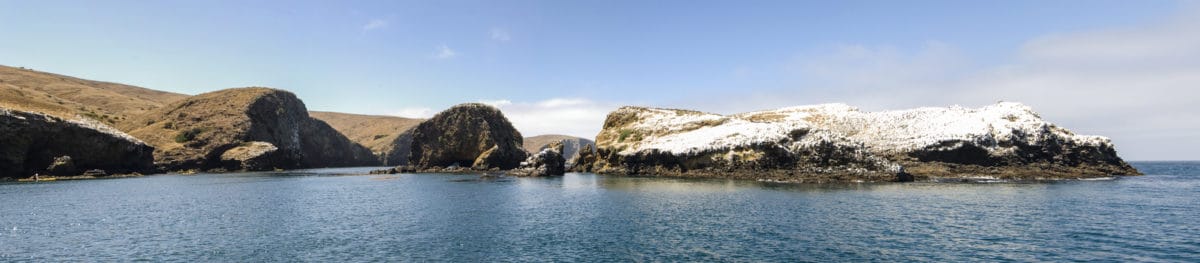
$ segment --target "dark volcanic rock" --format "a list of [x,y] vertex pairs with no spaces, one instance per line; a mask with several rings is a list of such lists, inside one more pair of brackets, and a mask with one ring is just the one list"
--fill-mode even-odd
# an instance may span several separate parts
[[79,174],[77,168],[76,168],[72,159],[70,156],[61,156],[53,159],[53,161],[50,165],[46,170],[47,174],[55,176],[71,176]]
[[0,109],[0,170],[0,178],[26,177],[36,173],[60,175],[77,175],[78,170],[103,169],[115,173],[147,173],[153,171],[152,158],[154,148],[128,135],[99,123],[85,119],[75,120],[68,120],[37,113]]
[[468,103],[452,107],[419,124],[414,131],[412,139],[412,151],[409,163],[423,170],[430,169],[445,170],[440,167],[462,167],[477,170],[488,170],[495,169],[506,170],[517,168],[527,155],[522,148],[522,136],[503,115],[498,109],[488,105],[477,103]]
[[578,153],[578,155],[574,164],[570,166],[570,171],[579,172],[594,172],[594,166],[597,162],[598,155],[593,143],[588,145],[584,145],[582,149]]
[[191,169],[210,170],[258,170],[377,165],[379,161],[364,147],[354,143],[322,121],[310,118],[304,104],[290,92],[266,88],[239,88],[206,93],[175,102],[125,122],[123,130],[156,146],[155,163],[165,170],[187,170]]
[[564,144],[560,142],[550,143],[548,147],[543,149],[539,152],[531,155],[526,161],[522,162],[521,167],[508,172],[507,175],[536,177],[549,176],[561,176],[565,174],[565,169],[566,160],[561,152],[564,150]]

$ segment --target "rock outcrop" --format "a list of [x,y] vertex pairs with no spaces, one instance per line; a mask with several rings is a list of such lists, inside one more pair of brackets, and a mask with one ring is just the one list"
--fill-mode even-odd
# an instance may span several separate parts
[[544,149],[549,147],[554,143],[563,143],[563,149],[559,152],[566,158],[567,166],[573,166],[580,155],[580,150],[588,146],[593,146],[588,149],[594,149],[594,142],[588,139],[564,135],[540,135],[531,137],[524,138],[523,148],[530,153],[537,153]]
[[117,130],[95,121],[87,119],[68,120],[39,113],[27,112],[0,108],[0,178],[13,178],[30,176],[36,173],[63,176],[79,175],[79,171],[99,169],[112,173],[146,173],[153,172],[153,148],[145,143]]
[[257,170],[376,165],[379,163],[365,147],[354,143],[322,121],[311,118],[303,102],[290,92],[266,88],[237,88],[217,91],[193,96],[136,117],[125,123],[123,129],[155,146],[155,164],[164,170]]
[[528,154],[521,148],[523,138],[499,110],[489,105],[477,103],[467,103],[452,107],[419,124],[414,130],[411,145],[412,152],[409,163],[423,170],[440,170],[451,166],[466,167],[476,170],[509,170],[518,167]]
[[1120,158],[1110,140],[1102,137],[1078,135],[1043,120],[1027,106],[1017,103],[1000,103],[978,109],[954,107],[877,112],[862,112],[852,107],[840,104],[804,106],[724,116],[693,111],[634,107],[624,107],[609,115],[602,131],[597,137],[597,154],[594,160],[582,161],[578,170],[589,170],[600,173],[743,178],[798,182],[887,181],[949,177],[991,177],[1007,179],[1054,179],[1140,174]]
[[556,176],[561,176],[565,174],[566,168],[566,160],[562,154],[565,144],[561,142],[554,142],[544,148],[540,151],[529,156],[526,161],[522,162],[519,168],[509,171],[508,175],[533,177]]

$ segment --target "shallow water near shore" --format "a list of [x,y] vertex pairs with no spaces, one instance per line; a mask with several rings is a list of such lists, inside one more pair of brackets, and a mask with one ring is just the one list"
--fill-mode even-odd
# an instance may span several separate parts
[[935,261],[1200,261],[1200,162],[1134,162],[1148,176],[1032,183],[899,183],[808,185],[762,183],[753,181],[615,177],[573,173],[560,178],[482,178],[478,175],[408,174],[343,176],[365,173],[373,168],[324,169],[280,172],[149,176],[123,179],[0,184],[0,261],[122,260],[185,261],[755,261],[855,261],[872,260]]

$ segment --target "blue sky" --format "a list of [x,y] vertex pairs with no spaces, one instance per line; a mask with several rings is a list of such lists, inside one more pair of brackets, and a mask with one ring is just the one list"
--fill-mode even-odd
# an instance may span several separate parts
[[1027,102],[1048,119],[1081,133],[1111,136],[1128,159],[1199,159],[1195,103],[1200,83],[1200,62],[1200,13],[1195,2],[1159,1],[440,1],[413,2],[387,1],[0,1],[0,64],[191,94],[239,86],[268,86],[296,92],[312,110],[424,117],[457,103],[483,101],[499,105],[526,135],[563,133],[591,138],[599,129],[605,113],[621,105],[663,106],[729,113],[803,104],[844,102],[869,110],[958,105],[977,107],[1001,100]]

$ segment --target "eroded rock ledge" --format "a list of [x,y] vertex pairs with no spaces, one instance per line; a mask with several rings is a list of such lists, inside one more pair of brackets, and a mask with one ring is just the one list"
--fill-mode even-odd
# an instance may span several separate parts
[[154,148],[135,138],[98,122],[82,118],[75,120],[69,120],[38,113],[19,111],[0,108],[0,170],[0,178],[23,178],[35,174],[61,176],[74,176],[83,174],[98,175],[136,173],[150,173],[154,171],[152,155]]
[[582,155],[574,170],[608,174],[738,178],[795,182],[894,181],[950,177],[992,177],[1006,179],[1051,179],[1096,177],[1116,175],[1136,175],[1140,173],[1118,157],[1111,141],[1105,137],[1078,135],[1045,121],[1027,106],[1017,103],[1000,103],[977,109],[956,107],[867,112],[842,104],[803,106],[725,116],[694,111],[637,107],[624,107],[609,114],[597,139],[597,153],[593,156]]

